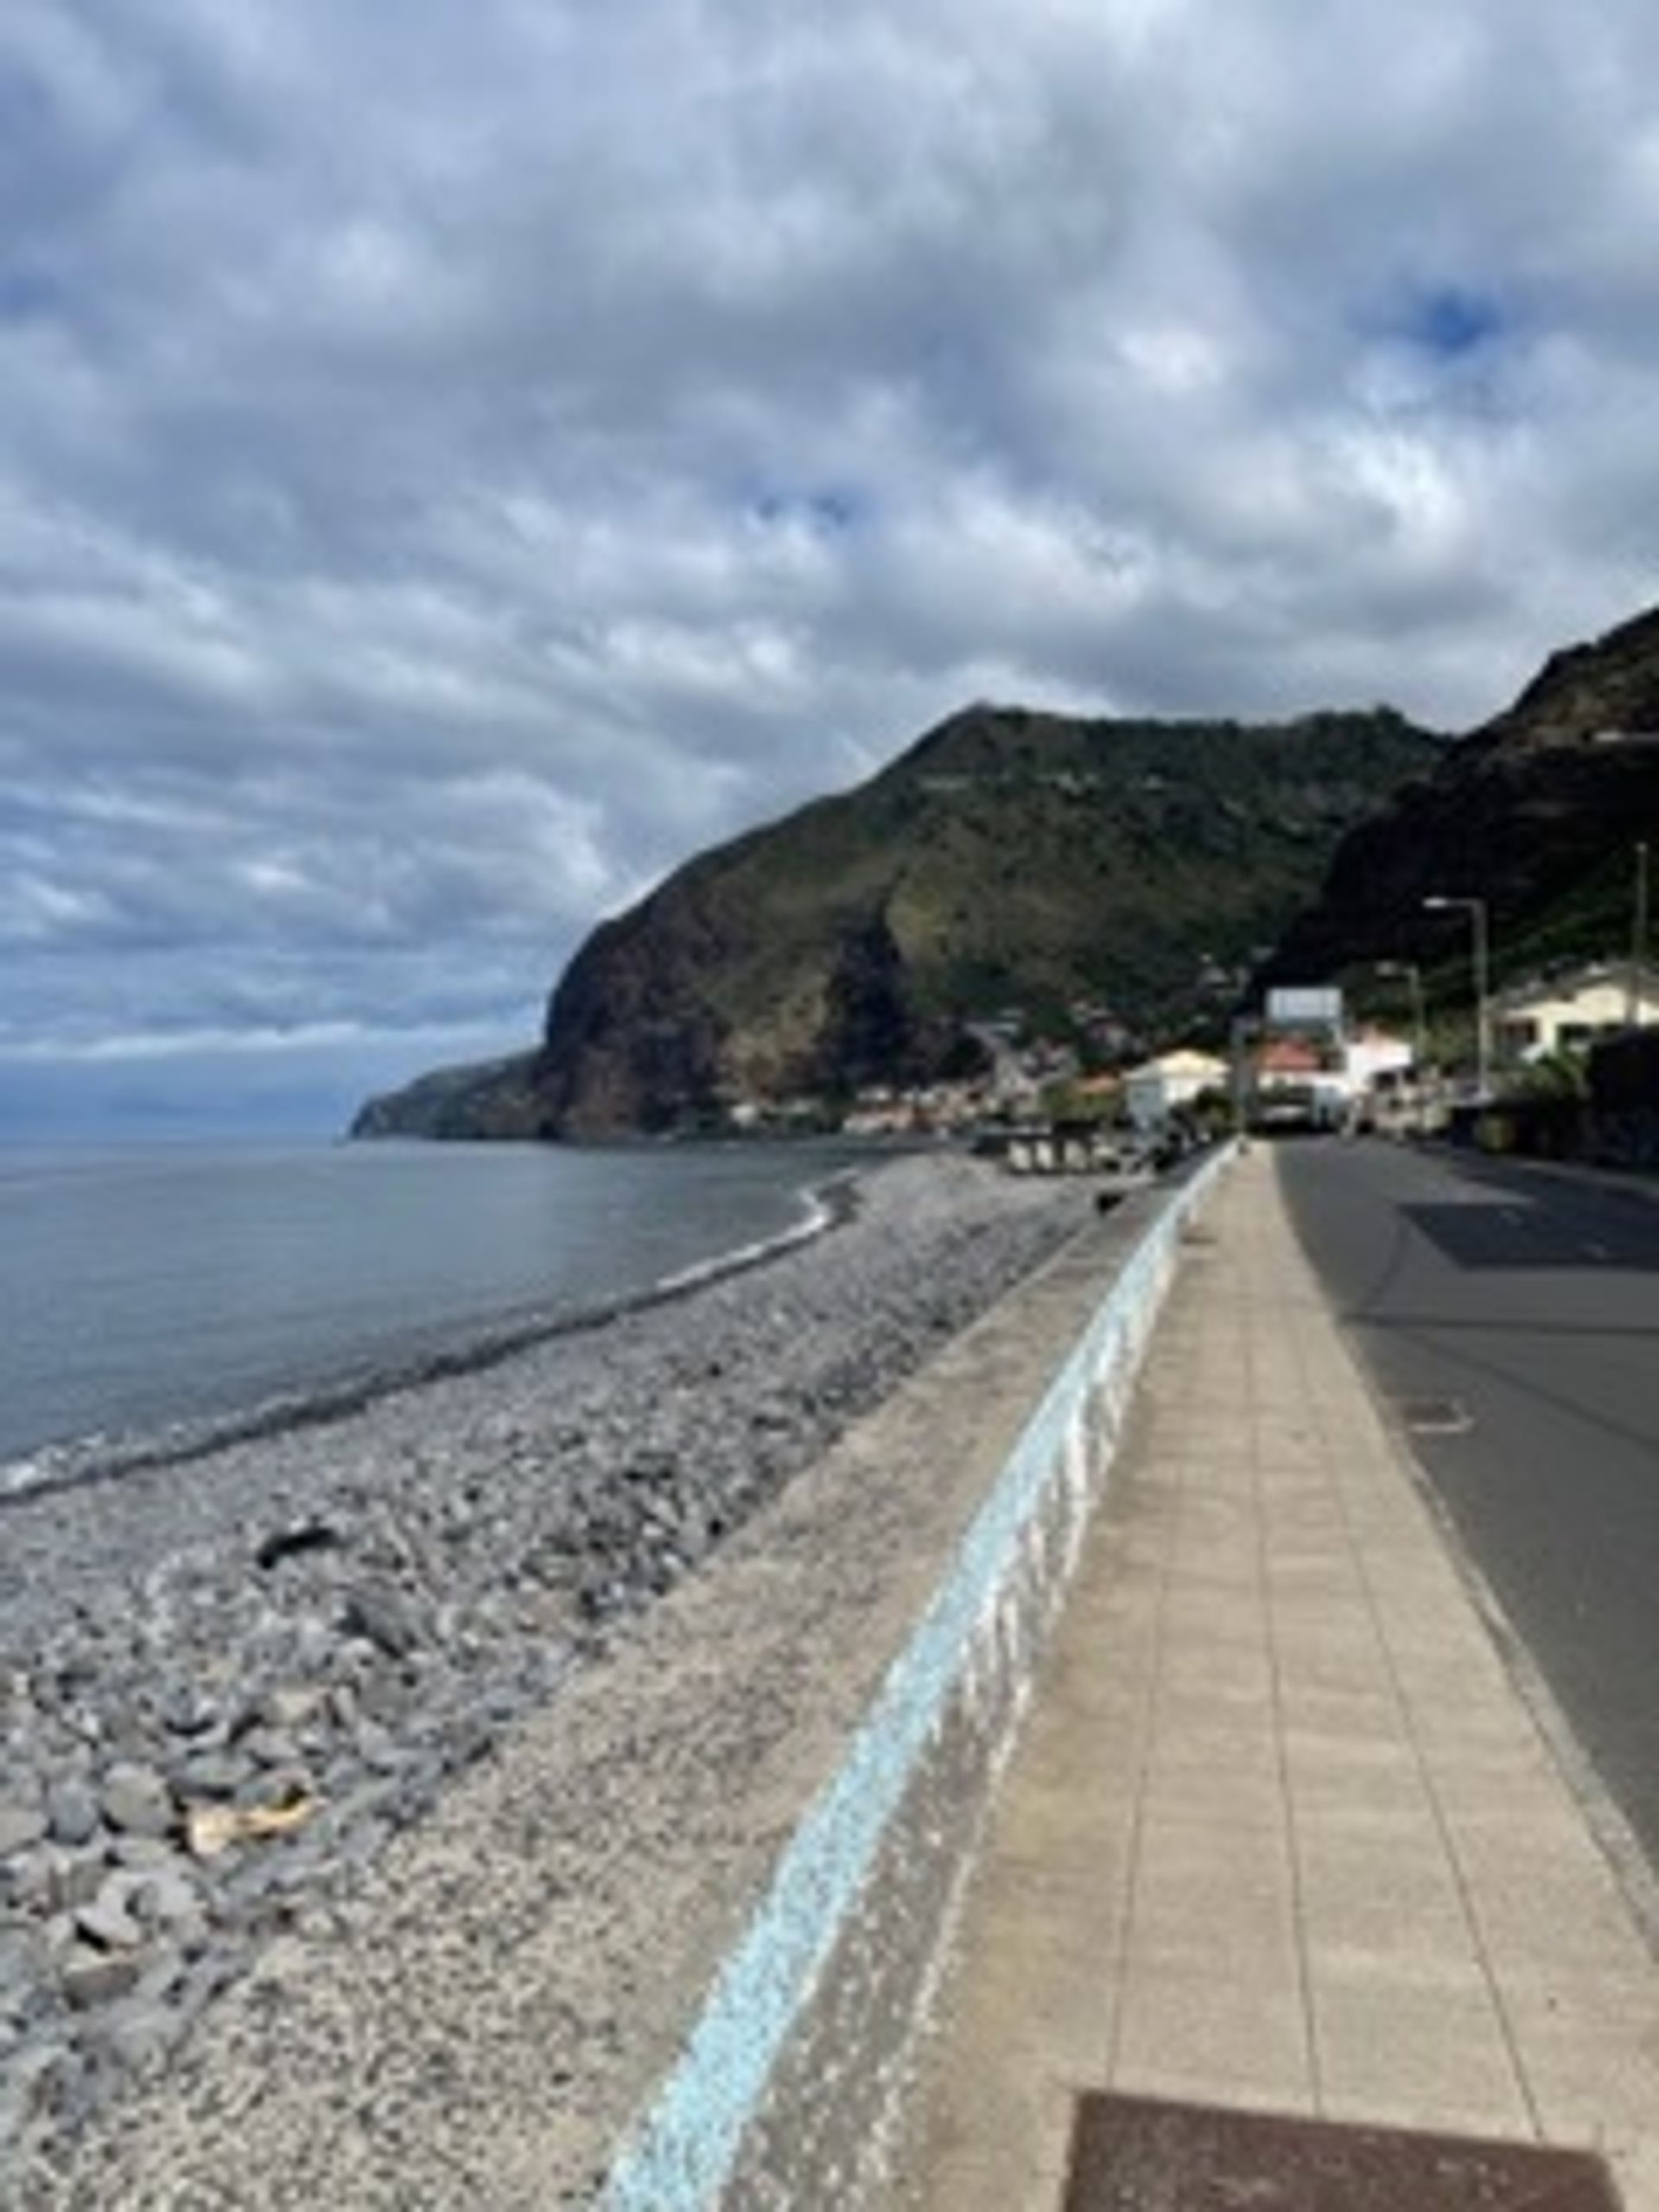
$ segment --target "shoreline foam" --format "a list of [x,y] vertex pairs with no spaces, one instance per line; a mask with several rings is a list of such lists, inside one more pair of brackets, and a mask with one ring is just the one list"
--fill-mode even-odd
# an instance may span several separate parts
[[585,1334],[772,1262],[841,1224],[856,1210],[858,1185],[872,1169],[848,1168],[797,1191],[803,1217],[771,1236],[753,1241],[589,1306],[512,1307],[477,1325],[429,1330],[430,1347],[385,1357],[226,1411],[191,1415],[153,1427],[105,1432],[45,1443],[0,1460],[0,1528],[9,1504],[69,1488],[117,1479],[137,1471],[184,1465],[241,1445],[331,1423],[369,1410],[381,1399],[455,1376],[483,1371],[555,1339]]

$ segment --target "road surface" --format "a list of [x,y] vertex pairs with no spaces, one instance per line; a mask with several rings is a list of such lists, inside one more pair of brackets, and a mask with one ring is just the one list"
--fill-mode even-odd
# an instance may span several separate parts
[[1659,1873],[1659,1196],[1378,1141],[1309,1139],[1277,1147],[1295,1227],[1379,1392],[1397,1414],[1429,1480],[1611,1797]]

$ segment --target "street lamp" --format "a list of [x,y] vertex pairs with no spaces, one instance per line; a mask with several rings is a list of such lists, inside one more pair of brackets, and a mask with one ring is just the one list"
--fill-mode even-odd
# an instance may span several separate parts
[[1437,894],[1426,897],[1422,905],[1430,911],[1465,911],[1471,916],[1472,937],[1478,1097],[1484,1102],[1487,1096],[1490,1060],[1488,992],[1489,987],[1488,904],[1479,898]]

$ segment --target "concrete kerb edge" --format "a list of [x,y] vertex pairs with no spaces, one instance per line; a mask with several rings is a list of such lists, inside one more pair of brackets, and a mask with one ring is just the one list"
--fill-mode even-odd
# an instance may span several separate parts
[[[800,1821],[747,1929],[719,1971],[680,2056],[623,2141],[598,2198],[603,2212],[704,2212],[721,2202],[785,2049],[858,1901],[909,1783],[954,1701],[999,1707],[1002,1733],[1011,1734],[1046,1621],[1056,1612],[1080,1547],[1090,1497],[1101,1486],[1151,1330],[1175,1269],[1179,1238],[1233,1154],[1228,1146],[1176,1191],[1123,1264],[1090,1325],[1046,1393],[968,1529],[953,1564],[852,1738],[844,1761]],[[1041,1576],[1040,1624],[1010,1618],[1030,1602],[1046,1507],[1064,1506],[1064,1548]]]

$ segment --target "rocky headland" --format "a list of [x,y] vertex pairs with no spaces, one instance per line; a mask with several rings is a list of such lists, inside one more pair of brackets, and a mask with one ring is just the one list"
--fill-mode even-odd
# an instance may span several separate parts
[[1281,723],[1092,719],[979,704],[944,721],[868,781],[690,858],[631,910],[599,923],[555,985],[540,1050],[485,1067],[442,1070],[362,1109],[356,1135],[591,1138],[722,1129],[808,1103],[831,1125],[862,1088],[935,1084],[972,1075],[983,1057],[975,1032],[1014,1009],[1057,1037],[1104,1027],[1125,1051],[1225,1019],[1247,969],[1314,897],[1338,842],[1408,779],[1430,772],[1442,744],[1391,710],[1314,714]]

